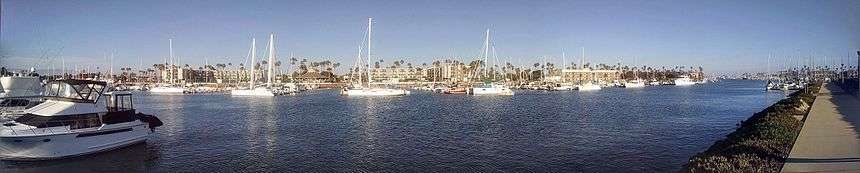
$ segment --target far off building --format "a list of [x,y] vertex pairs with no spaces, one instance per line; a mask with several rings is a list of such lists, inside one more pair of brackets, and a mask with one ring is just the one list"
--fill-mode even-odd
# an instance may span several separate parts
[[548,80],[555,82],[573,83],[578,84],[590,82],[603,83],[610,83],[621,79],[621,71],[617,70],[601,70],[589,69],[562,69],[562,76],[553,78],[554,77],[548,77]]
[[168,83],[210,83],[215,82],[215,72],[208,70],[199,70],[180,68],[170,68],[172,69],[162,70],[160,74],[161,82]]
[[419,70],[415,68],[374,68],[369,72],[372,76],[374,82],[396,83],[405,82],[410,82],[425,81],[425,75],[424,70]]

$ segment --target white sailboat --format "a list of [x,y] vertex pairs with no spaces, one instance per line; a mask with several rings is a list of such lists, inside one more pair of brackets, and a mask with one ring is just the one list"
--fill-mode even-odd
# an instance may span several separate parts
[[185,92],[185,88],[174,83],[174,71],[173,73],[174,68],[173,68],[172,64],[174,64],[174,54],[172,44],[172,39],[173,38],[169,39],[169,58],[170,63],[164,68],[169,71],[168,72],[168,83],[166,84],[159,84],[156,86],[147,90],[151,93],[166,93],[164,94],[173,93],[180,94]]
[[[591,91],[600,90],[602,89],[600,85],[598,84],[593,83],[596,74],[593,74],[592,72],[592,80],[578,86],[577,89],[577,90],[582,91]],[[582,61],[583,67],[584,69],[585,55],[585,50],[583,46],[582,51]]]
[[[345,87],[341,92],[342,95],[351,96],[399,96],[406,95],[410,94],[410,91],[402,89],[391,88],[371,87],[370,84],[373,80],[369,65],[370,59],[372,55],[371,53],[372,23],[372,18],[368,18],[367,41],[367,59],[368,69],[365,69],[368,80],[367,84],[364,84],[360,76],[357,84]],[[364,66],[364,63],[360,63],[361,59],[361,49],[359,49],[358,61],[359,61],[356,65],[360,72],[361,66]]]
[[[646,86],[645,81],[639,78],[638,75],[638,70],[637,70],[635,71],[634,72],[635,80],[628,81],[623,84],[622,87],[627,88],[641,88]],[[634,68],[638,63],[638,58],[637,60],[634,56]]]
[[274,34],[270,34],[270,40],[268,46],[269,51],[268,64],[268,69],[267,82],[265,87],[257,87],[255,84],[256,78],[254,66],[255,66],[256,46],[255,39],[252,39],[251,62],[251,77],[249,87],[248,89],[243,89],[231,90],[231,95],[236,96],[270,96],[281,95],[279,92],[277,93],[272,90],[273,65],[274,63]]
[[[497,83],[494,81],[485,81],[483,83],[475,85],[471,88],[469,93],[473,95],[513,95],[514,93],[509,87],[501,83]],[[483,64],[484,72],[484,78],[489,77],[488,73],[489,69],[487,69],[488,63],[488,58],[490,46],[490,31],[488,28],[486,31],[486,36],[484,50],[483,54],[484,60],[484,66]]]

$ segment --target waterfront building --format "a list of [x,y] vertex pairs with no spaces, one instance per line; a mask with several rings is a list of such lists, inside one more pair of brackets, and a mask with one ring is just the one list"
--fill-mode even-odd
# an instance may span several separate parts
[[392,83],[407,82],[426,81],[426,74],[423,69],[407,68],[400,67],[398,68],[375,68],[371,69],[370,74],[373,75],[374,82],[387,82]]
[[562,77],[553,78],[551,77],[550,79],[560,80],[560,82],[585,83],[591,81],[595,81],[599,83],[604,83],[621,80],[621,71],[617,70],[601,70],[586,68],[582,69],[562,69]]

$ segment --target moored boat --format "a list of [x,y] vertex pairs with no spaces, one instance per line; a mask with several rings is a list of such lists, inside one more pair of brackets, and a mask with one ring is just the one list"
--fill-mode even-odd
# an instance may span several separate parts
[[81,80],[59,80],[50,82],[47,86],[45,95],[46,101],[26,110],[24,115],[11,121],[3,122],[0,131],[0,159],[9,160],[40,160],[55,159],[88,154],[115,149],[146,141],[149,134],[153,132],[154,128],[162,125],[161,121],[154,116],[135,112],[130,92],[118,92],[104,93],[106,107],[97,106],[98,101],[102,96],[107,84],[101,81]]
[[685,75],[675,79],[673,84],[679,86],[684,86],[695,85],[696,83],[688,76]]

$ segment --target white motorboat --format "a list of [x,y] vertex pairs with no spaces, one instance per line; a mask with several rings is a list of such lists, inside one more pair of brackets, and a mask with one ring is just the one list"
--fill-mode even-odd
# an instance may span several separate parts
[[369,85],[373,81],[373,77],[370,71],[369,67],[369,62],[371,62],[371,50],[372,18],[368,18],[367,39],[367,62],[363,63],[361,62],[362,58],[362,50],[360,47],[356,64],[356,68],[360,71],[361,67],[368,67],[365,69],[368,83],[364,84],[363,79],[361,74],[358,74],[358,81],[353,86],[349,86],[342,89],[341,94],[348,96],[401,96],[410,94],[410,91],[402,89],[373,87]]
[[584,84],[583,84],[577,87],[578,90],[581,91],[590,91],[601,90],[601,86],[597,84],[591,83],[593,82],[589,82]]
[[685,75],[678,78],[677,77],[674,81],[674,85],[683,86],[695,85],[696,83],[688,76]]
[[0,92],[0,97],[11,97],[32,96],[36,96],[40,95],[43,90],[41,82],[38,76],[5,76],[0,78],[0,89],[2,89],[2,92]]
[[4,120],[13,119],[23,114],[23,111],[44,101],[41,97],[44,89],[38,76],[5,76],[0,78],[0,89],[3,89],[0,93],[0,123]]
[[47,101],[26,110],[24,115],[12,121],[2,122],[0,129],[0,159],[9,160],[38,160],[55,159],[88,154],[115,149],[146,141],[149,134],[153,132],[154,128],[162,125],[162,122],[152,115],[137,113],[133,106],[131,94],[127,92],[120,92],[106,93],[105,107],[96,105],[106,87],[106,82],[86,80],[59,80],[48,83],[45,95]]

